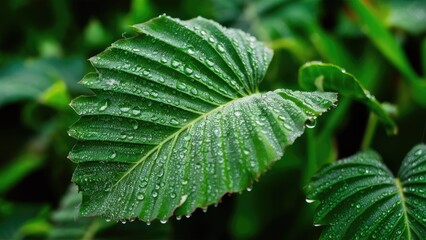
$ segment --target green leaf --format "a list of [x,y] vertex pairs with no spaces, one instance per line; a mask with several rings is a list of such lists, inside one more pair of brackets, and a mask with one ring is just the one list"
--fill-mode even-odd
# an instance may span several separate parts
[[363,30],[366,34],[382,53],[391,63],[395,65],[399,70],[407,79],[412,84],[419,80],[417,75],[410,65],[408,60],[402,49],[398,44],[394,36],[387,30],[382,22],[376,17],[372,11],[366,4],[361,1],[357,0],[348,0],[349,5],[350,5],[357,15],[359,21]]
[[423,239],[426,234],[426,144],[420,144],[412,149],[407,155],[403,161],[396,179],[388,168],[381,161],[381,157],[373,151],[364,151],[346,159],[341,160],[325,167],[315,176],[307,187],[307,201],[320,200],[321,202],[316,211],[314,221],[315,225],[326,225],[320,239]]
[[411,94],[416,102],[424,106],[426,105],[426,83],[425,79],[420,78],[411,65],[401,46],[397,42],[394,36],[387,30],[382,22],[376,17],[371,9],[364,3],[358,0],[348,0],[349,5],[351,6],[356,13],[358,17],[362,27],[366,34],[382,53],[401,73],[410,85],[411,89]]
[[388,26],[399,28],[409,32],[409,33],[417,35],[423,33],[426,29],[426,1],[420,0],[412,0],[408,1],[402,0],[392,0],[390,1],[383,1],[383,10],[388,9],[388,13],[386,17],[386,22]]
[[314,119],[329,108],[336,100],[336,93],[304,92],[284,90],[262,93],[258,93],[258,85],[264,76],[272,56],[272,51],[249,35],[239,30],[225,28],[214,22],[200,17],[186,21],[161,16],[145,23],[134,26],[139,36],[119,41],[91,60],[98,73],[87,74],[81,83],[95,91],[96,96],[76,98],[71,105],[82,118],[70,129],[69,134],[79,140],[69,155],[70,159],[78,164],[73,177],[83,194],[81,213],[85,215],[101,215],[114,220],[139,218],[147,222],[157,218],[165,221],[175,212],[176,216],[189,215],[197,208],[203,208],[219,201],[225,193],[241,191],[247,187],[283,155],[285,147],[291,144],[303,133],[306,121]]
[[362,85],[355,77],[341,68],[335,65],[318,62],[309,62],[302,66],[299,71],[299,83],[301,87],[307,90],[334,91],[338,92],[344,96],[350,97],[367,105],[370,109],[373,112],[377,115],[379,119],[385,126],[389,134],[397,134],[397,127],[394,121],[390,117],[386,110],[386,107],[379,103],[371,93],[366,89]]
[[37,101],[48,106],[61,110],[68,109],[67,105],[70,100],[62,75],[54,64],[50,63],[48,59],[37,59],[39,60],[20,62],[13,62],[7,65],[0,73],[0,107],[4,105],[19,101]]
[[78,190],[76,185],[72,184],[69,188],[67,192],[62,199],[60,205],[59,209],[52,213],[52,219],[55,225],[52,229],[49,234],[49,239],[92,239],[99,230],[101,228],[107,224],[104,220],[97,218],[79,218],[78,213],[79,209],[78,207],[81,203],[82,197]]

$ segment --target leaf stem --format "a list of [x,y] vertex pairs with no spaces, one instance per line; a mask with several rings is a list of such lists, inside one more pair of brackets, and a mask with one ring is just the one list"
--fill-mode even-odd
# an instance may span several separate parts
[[377,125],[378,120],[377,116],[373,113],[370,113],[366,129],[364,133],[363,139],[361,145],[361,149],[365,150],[366,149],[370,147]]
[[306,169],[303,174],[303,184],[307,184],[310,180],[310,179],[314,174],[317,168],[317,162],[315,136],[315,130],[314,128],[312,129],[306,129],[307,143],[307,164]]

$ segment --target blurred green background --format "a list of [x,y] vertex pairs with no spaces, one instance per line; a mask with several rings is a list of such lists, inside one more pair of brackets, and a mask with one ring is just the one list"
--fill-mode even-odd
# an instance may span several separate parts
[[[202,0],[132,0],[111,1],[89,0],[3,0],[0,4],[0,114],[0,239],[276,239],[317,239],[321,230],[312,226],[313,206],[306,204],[302,188],[319,164],[312,166],[307,161],[326,163],[356,153],[360,148],[369,114],[364,106],[341,97],[338,107],[319,120],[318,124],[288,149],[283,159],[275,164],[253,187],[252,191],[224,197],[218,207],[210,207],[206,213],[198,210],[188,219],[171,219],[166,225],[154,221],[150,226],[138,221],[125,224],[108,222],[99,218],[78,218],[78,208],[81,198],[76,189],[70,182],[74,166],[66,157],[75,142],[67,134],[68,127],[78,118],[67,104],[74,96],[92,93],[76,84],[86,72],[93,70],[86,60],[104,49],[115,40],[135,35],[130,26],[164,13],[170,16],[185,19],[201,16],[215,20],[225,26],[239,28],[252,34],[274,49],[275,54],[267,75],[261,86],[262,91],[279,88],[299,89],[297,82],[298,68],[305,62],[315,60],[337,64],[355,75],[379,100],[392,103],[398,110],[395,116],[399,129],[398,136],[387,136],[382,126],[377,128],[371,146],[381,153],[389,167],[395,172],[406,152],[414,145],[425,141],[426,113],[426,0],[365,1],[355,0]],[[308,157],[307,148],[311,148],[314,141],[316,155]]]

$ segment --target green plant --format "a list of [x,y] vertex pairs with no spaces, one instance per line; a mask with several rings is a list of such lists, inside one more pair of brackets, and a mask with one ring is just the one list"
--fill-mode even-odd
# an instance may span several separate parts
[[[0,195],[0,239],[328,239],[375,238],[424,239],[424,192],[423,171],[425,134],[426,2],[421,0],[330,1],[326,0],[177,0],[84,1],[84,6],[73,0],[49,1],[4,0],[1,5],[0,52]],[[132,166],[117,160],[138,160],[156,150],[160,153],[171,148],[173,142],[174,147],[163,173],[157,168],[151,168],[165,182],[151,176],[144,195],[123,195],[119,208],[113,204],[115,194],[107,187],[95,197],[109,197],[105,204],[94,200],[90,190],[111,185],[113,177],[103,181],[90,176],[105,176],[95,170],[104,171],[106,167]],[[202,24],[216,42],[194,41],[196,34],[182,34],[182,25]],[[159,19],[138,26],[145,29],[131,29],[133,24],[146,21],[163,13],[183,19],[203,16],[219,23],[199,18],[187,21]],[[112,39],[125,38],[99,55],[106,58],[85,60],[109,46]],[[151,123],[142,114],[164,113],[157,123]],[[160,63],[163,53],[167,64],[172,65],[173,57],[179,57],[170,70]],[[145,211],[127,214],[135,202]],[[186,153],[182,167],[170,159],[180,158],[180,153]],[[68,105],[71,99],[86,94],[73,102],[82,118]],[[80,183],[84,196],[70,180],[75,169],[74,180]],[[131,42],[140,52],[125,51]],[[276,112],[274,108],[281,101],[288,105]],[[230,43],[237,33],[239,42],[252,42],[248,44]],[[212,80],[212,87],[198,81],[202,79]],[[290,109],[301,116],[284,116]],[[152,42],[158,34],[164,34],[169,44],[165,44],[163,36]],[[156,167],[162,163],[152,161],[152,155],[146,158]],[[78,84],[85,72],[97,70],[87,76]],[[230,108],[235,106],[242,109],[241,114]],[[148,170],[141,163],[137,170]],[[157,187],[158,195],[153,199],[152,194]],[[78,164],[65,160],[67,155]],[[174,125],[185,118],[187,123]],[[107,70],[104,66],[122,68]],[[208,182],[197,181],[205,176]],[[130,108],[120,104],[123,99]],[[126,191],[135,185],[125,185]]]
[[[299,84],[310,92],[281,89],[264,93],[259,92],[258,87],[265,74],[272,55],[271,51],[251,36],[235,29],[227,29],[214,22],[200,17],[186,21],[161,16],[134,27],[139,35],[115,43],[105,51],[90,59],[97,72],[85,76],[81,83],[95,91],[95,96],[76,98],[71,105],[81,118],[68,132],[79,141],[70,153],[70,159],[78,164],[73,177],[83,195],[81,213],[86,216],[100,215],[108,219],[125,222],[137,218],[147,222],[158,219],[164,224],[173,213],[179,218],[184,215],[189,216],[197,208],[206,209],[208,205],[217,203],[225,193],[239,192],[246,188],[277,160],[285,161],[284,149],[303,133],[305,125],[309,128],[315,127],[316,118],[336,103],[336,93],[323,91],[336,91],[342,95],[364,103],[384,125],[389,134],[397,134],[396,125],[389,115],[392,107],[381,103],[350,74],[335,65],[312,62],[305,65],[299,70]],[[398,180],[380,163],[376,154],[369,151],[335,163],[321,171],[308,186],[308,198],[323,200],[317,213],[316,224],[330,224],[321,237],[340,239],[368,234],[390,237],[405,236],[409,239],[420,239],[425,230],[423,213],[426,206],[422,195],[408,196],[416,190],[405,190],[411,183],[410,176],[417,173],[420,185],[415,189],[424,190],[424,151],[416,149],[405,161]],[[317,170],[317,159],[310,159],[307,164],[306,180]],[[387,214],[394,214],[388,208],[397,206],[402,214],[396,219],[386,220]],[[373,233],[374,227],[383,222],[392,229],[384,233]],[[377,211],[358,218],[356,214],[372,206],[379,207]],[[310,156],[315,158],[315,150],[311,141]],[[352,220],[354,227],[347,225],[347,219]],[[380,202],[392,195],[390,202]],[[420,167],[412,168],[411,162],[415,162]],[[370,132],[364,145],[369,145]],[[362,223],[372,221],[375,225]],[[421,157],[413,159],[412,154]],[[371,196],[364,194],[371,190]]]

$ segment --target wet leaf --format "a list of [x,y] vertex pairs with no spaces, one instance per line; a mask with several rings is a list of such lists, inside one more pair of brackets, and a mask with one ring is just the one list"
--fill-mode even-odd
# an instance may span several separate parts
[[381,157],[373,151],[364,151],[346,159],[341,160],[325,167],[315,176],[307,187],[307,202],[317,200],[321,202],[316,211],[314,219],[314,225],[326,225],[320,239],[423,239],[426,234],[426,145],[420,144],[413,148],[407,155],[403,161],[396,179],[388,168],[381,161]]
[[396,124],[390,117],[385,105],[379,103],[373,95],[352,75],[336,65],[318,62],[309,62],[302,66],[299,71],[299,83],[301,87],[307,90],[335,91],[343,95],[354,99],[363,103],[369,107],[371,111],[377,115],[379,119],[385,126],[389,134],[396,134],[398,130]]
[[209,205],[218,202],[225,193],[241,191],[246,188],[284,154],[284,148],[292,143],[303,133],[306,121],[314,119],[329,108],[336,100],[336,94],[330,93],[281,90],[263,93],[258,93],[258,85],[264,76],[272,56],[272,51],[251,36],[239,30],[225,28],[214,22],[200,17],[185,21],[162,16],[134,26],[139,36],[119,41],[90,60],[97,72],[88,74],[81,83],[92,89],[97,96],[79,97],[70,104],[82,118],[68,132],[79,141],[69,155],[70,159],[78,164],[73,177],[83,195],[81,213],[87,216],[100,215],[113,220],[122,220],[138,218],[148,222],[159,218],[163,223],[174,213],[179,217],[183,215],[189,216],[197,208],[205,208]]

